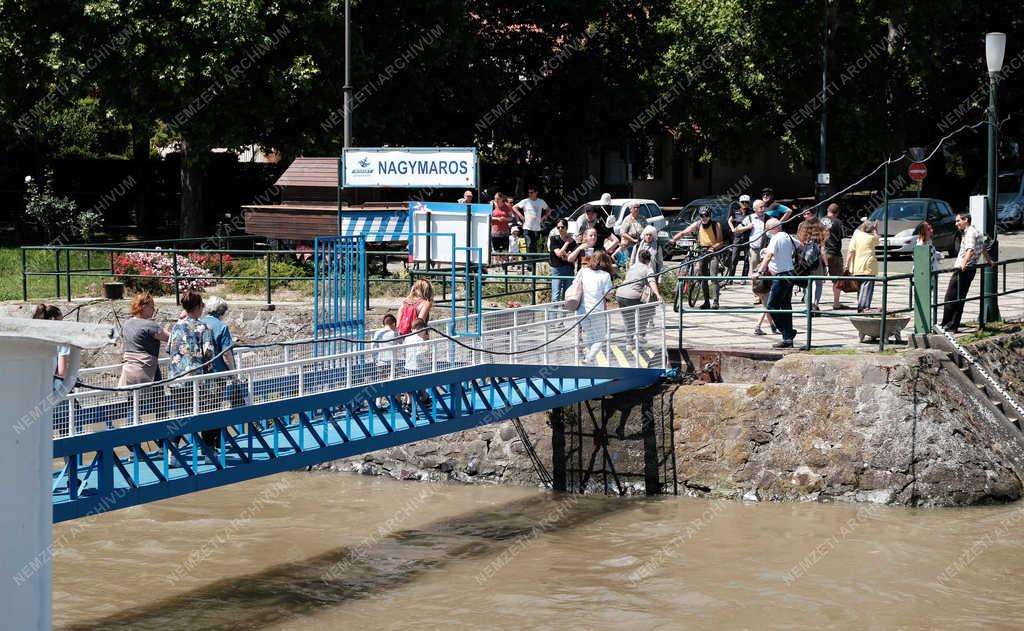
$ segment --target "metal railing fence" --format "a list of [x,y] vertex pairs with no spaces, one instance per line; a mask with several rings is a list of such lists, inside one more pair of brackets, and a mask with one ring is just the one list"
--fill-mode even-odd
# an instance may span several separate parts
[[[652,303],[585,314],[568,314],[556,304],[545,309],[521,310],[507,318],[494,317],[478,338],[462,338],[463,345],[446,337],[386,345],[368,343],[364,350],[324,356],[313,356],[313,345],[279,345],[260,349],[249,357],[239,354],[240,366],[232,371],[184,376],[169,383],[137,386],[110,391],[79,387],[55,410],[54,437],[59,438],[160,421],[352,387],[370,388],[369,396],[377,396],[374,387],[401,378],[493,363],[554,366],[578,366],[587,364],[587,354],[599,337],[596,363],[610,366],[665,369],[669,364],[663,335],[647,337],[647,331],[664,331],[665,313],[663,304]],[[80,382],[99,385],[110,380],[115,367],[106,366],[83,371]]]

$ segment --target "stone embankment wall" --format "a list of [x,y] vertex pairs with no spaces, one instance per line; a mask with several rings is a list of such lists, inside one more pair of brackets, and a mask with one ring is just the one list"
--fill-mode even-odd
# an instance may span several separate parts
[[[893,355],[827,355],[791,354],[771,365],[759,382],[692,385],[666,385],[661,388],[674,425],[675,480],[661,480],[693,495],[763,501],[852,501],[923,506],[945,506],[1012,501],[1021,497],[1024,473],[1010,455],[1024,452],[1024,437],[1000,433],[996,419],[942,367],[943,352],[928,350],[909,350]],[[480,483],[538,484],[538,477],[509,422],[329,464],[334,469],[407,479],[452,480]],[[551,424],[547,414],[522,419],[542,461],[552,468]],[[609,448],[616,461],[642,460],[642,444],[616,441],[612,433]],[[1020,374],[1024,359],[1016,345],[998,357],[1001,374]]]

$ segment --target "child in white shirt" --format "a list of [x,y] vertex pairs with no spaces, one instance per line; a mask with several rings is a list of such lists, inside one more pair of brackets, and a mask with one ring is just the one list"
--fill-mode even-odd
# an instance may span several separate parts
[[[375,332],[372,338],[374,348],[390,347],[394,346],[394,341],[397,336],[397,320],[394,315],[389,313],[383,317],[383,327]],[[375,359],[377,376],[390,379],[394,377],[395,354],[393,350],[382,350],[375,355]],[[389,403],[386,397],[377,397],[376,402],[378,407],[388,407]]]

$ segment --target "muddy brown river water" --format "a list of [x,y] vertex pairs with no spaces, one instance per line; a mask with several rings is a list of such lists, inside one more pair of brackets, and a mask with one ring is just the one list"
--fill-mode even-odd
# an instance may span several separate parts
[[569,496],[522,488],[415,483],[331,473],[288,473],[55,526],[54,626],[65,629],[425,629],[556,628],[621,629],[740,628],[1021,628],[1024,623],[1024,508],[1017,506],[919,510],[855,505],[755,504],[670,497],[652,499]]

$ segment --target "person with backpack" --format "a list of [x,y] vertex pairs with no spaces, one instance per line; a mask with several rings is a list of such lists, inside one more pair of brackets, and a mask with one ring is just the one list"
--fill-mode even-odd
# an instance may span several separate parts
[[[846,236],[846,230],[840,217],[840,208],[838,204],[833,203],[828,206],[826,216],[820,220],[828,231],[828,237],[825,243],[825,255],[827,274],[831,276],[840,276],[844,268],[842,248],[842,242]],[[833,311],[843,308],[840,300],[841,296],[841,290],[837,284],[839,281],[833,279]]]
[[[798,227],[796,238],[802,245],[795,267],[797,276],[805,275],[825,275],[830,274],[824,254],[825,244],[828,238],[828,231],[812,209],[806,209],[803,213],[803,220]],[[811,281],[814,285],[812,307],[813,311],[819,311],[819,303],[823,290],[824,280]]]
[[408,335],[413,330],[412,323],[418,318],[429,324],[429,317],[433,302],[432,284],[427,279],[420,279],[415,281],[407,297],[403,300],[398,319],[398,332],[400,336]]
[[[710,209],[704,207],[699,210],[699,220],[677,233],[670,241],[673,247],[677,241],[694,232],[698,232],[697,243],[697,251],[699,258],[699,268],[698,275],[703,276],[718,276],[719,270],[719,253],[725,245],[722,229],[718,222],[712,220]],[[709,282],[705,280],[702,284],[704,295],[704,301],[700,309],[719,309],[720,281],[714,280],[710,284],[714,292],[709,292]]]

